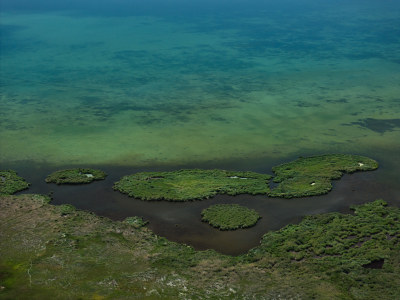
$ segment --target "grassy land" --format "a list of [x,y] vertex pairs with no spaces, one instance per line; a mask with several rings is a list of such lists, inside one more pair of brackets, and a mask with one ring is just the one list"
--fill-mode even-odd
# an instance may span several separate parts
[[234,204],[217,204],[209,207],[203,210],[201,214],[202,216],[202,221],[209,223],[212,226],[222,230],[235,230],[241,228],[245,228],[250,227],[255,225],[260,217],[260,215],[254,210],[240,205]]
[[30,184],[23,179],[22,177],[18,176],[16,172],[12,170],[1,170],[0,173],[0,195],[9,195],[28,188]]
[[65,184],[81,184],[90,183],[95,180],[102,180],[107,176],[106,173],[100,170],[84,168],[77,168],[73,169],[60,170],[55,172],[47,176],[48,177],[44,180],[48,183]]
[[366,171],[378,169],[378,163],[370,158],[355,155],[337,154],[331,154],[297,159],[297,160],[274,167],[273,171],[276,175],[273,181],[280,184],[268,194],[272,197],[282,197],[287,198],[319,195],[328,193],[332,188],[331,180],[336,179],[340,179],[343,173],[352,173],[358,171]]
[[124,177],[114,185],[114,189],[133,197],[139,198],[143,200],[154,200],[185,201],[202,199],[211,197],[217,194],[225,194],[234,195],[247,193],[252,194],[265,194],[271,197],[280,197],[289,198],[319,195],[328,193],[332,188],[331,180],[340,179],[343,173],[352,173],[358,171],[375,170],[378,166],[377,162],[367,157],[343,154],[330,154],[299,159],[274,167],[273,170],[276,175],[273,181],[280,184],[272,190],[269,189],[268,182],[273,176],[251,172],[238,172],[219,170],[183,170],[168,172],[146,172],[138,173]]
[[0,196],[0,299],[320,299],[400,299],[400,208],[387,207],[382,200],[354,207],[354,214],[333,213],[307,217],[299,225],[290,225],[278,231],[265,234],[260,245],[244,255],[232,257],[219,254],[214,251],[196,251],[190,247],[172,242],[155,235],[145,227],[137,228],[123,222],[116,222],[78,210],[65,213],[62,207],[48,204],[48,198],[38,195]]
[[196,169],[192,170],[183,170],[168,172],[146,172],[138,173],[124,177],[114,185],[114,189],[133,197],[139,198],[143,200],[187,201],[208,198],[217,194],[225,194],[234,195],[247,193],[250,194],[266,194],[269,190],[268,181],[271,177],[270,175],[260,174],[252,172],[235,172],[220,170],[201,170]]

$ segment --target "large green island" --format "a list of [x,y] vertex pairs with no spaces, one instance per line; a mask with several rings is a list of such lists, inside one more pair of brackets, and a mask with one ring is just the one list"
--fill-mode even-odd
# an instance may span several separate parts
[[[114,189],[133,197],[145,200],[185,201],[206,199],[217,194],[237,195],[242,194],[263,194],[273,197],[289,198],[319,195],[328,193],[332,188],[331,180],[342,178],[343,173],[353,173],[357,171],[370,171],[378,168],[378,163],[374,160],[363,156],[344,154],[330,154],[303,158],[274,167],[273,171],[277,177],[266,174],[251,172],[228,171],[222,170],[182,170],[167,172],[143,172],[125,176],[114,185]],[[274,182],[279,183],[277,187],[271,190],[268,183],[272,177]]]

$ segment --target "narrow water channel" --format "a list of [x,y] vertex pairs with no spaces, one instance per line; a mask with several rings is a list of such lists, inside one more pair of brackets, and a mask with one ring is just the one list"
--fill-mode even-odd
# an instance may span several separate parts
[[[246,195],[233,196],[221,195],[206,200],[187,202],[147,201],[131,198],[112,189],[113,183],[124,175],[147,170],[124,167],[117,167],[97,166],[109,174],[105,180],[85,185],[64,185],[46,184],[44,178],[55,168],[33,166],[25,163],[13,166],[22,176],[32,183],[30,189],[22,193],[39,193],[46,194],[53,193],[53,204],[71,204],[80,209],[86,210],[116,220],[121,220],[130,216],[140,216],[149,221],[148,227],[158,235],[165,237],[170,240],[190,245],[199,250],[214,249],[225,254],[235,255],[243,253],[258,245],[263,234],[272,230],[277,230],[290,223],[298,223],[303,216],[328,212],[337,212],[350,213],[349,206],[372,201],[382,197],[392,205],[400,206],[400,187],[392,180],[387,180],[388,171],[384,164],[376,171],[351,174],[346,174],[339,180],[334,182],[334,189],[327,195],[294,199],[285,199]],[[201,221],[200,213],[204,208],[217,203],[235,203],[255,209],[262,217],[254,227],[248,229],[233,231],[220,231]]]

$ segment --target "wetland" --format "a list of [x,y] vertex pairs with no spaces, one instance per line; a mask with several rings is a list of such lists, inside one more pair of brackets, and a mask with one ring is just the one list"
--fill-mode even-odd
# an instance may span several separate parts
[[[340,180],[333,180],[333,189],[325,195],[287,199],[245,194],[235,196],[225,195],[217,195],[211,198],[200,201],[179,202],[163,201],[145,201],[137,199],[113,190],[113,184],[128,174],[150,172],[151,168],[96,166],[96,169],[104,170],[108,175],[104,180],[96,181],[88,185],[56,185],[46,183],[44,179],[49,174],[55,171],[54,167],[49,166],[40,168],[34,168],[26,163],[14,166],[20,176],[24,177],[31,184],[30,189],[25,193],[51,194],[53,198],[52,203],[56,205],[70,204],[79,209],[94,212],[98,215],[121,221],[129,217],[138,216],[149,222],[146,226],[157,234],[170,240],[190,245],[199,250],[214,249],[221,253],[233,255],[241,254],[258,245],[263,234],[270,231],[277,230],[290,223],[298,223],[303,216],[336,211],[348,213],[351,205],[369,202],[380,198],[387,199],[391,205],[400,205],[399,188],[395,181],[391,182],[388,178],[393,162],[387,160],[388,156],[384,156],[379,162],[379,168],[373,171],[345,174]],[[262,218],[258,222],[256,226],[249,228],[222,232],[201,221],[201,211],[214,204],[237,204],[256,210]],[[199,169],[200,165],[192,165],[172,167],[158,166],[153,169],[162,172],[172,172],[177,169]],[[236,161],[216,166],[222,169],[238,169],[241,165]],[[266,164],[266,168],[253,169],[261,174],[272,174],[273,165]],[[262,165],[264,161],[258,161],[256,165]],[[59,169],[70,169],[70,166]],[[295,161],[294,158],[287,161]]]
[[[277,299],[281,298],[396,299],[400,297],[399,280],[400,135],[400,52],[400,5],[397,1],[359,0],[318,1],[310,0],[165,1],[23,0],[3,0],[0,12],[0,170],[16,170],[0,173],[0,298],[45,298],[124,299],[133,295],[146,299]],[[250,228],[222,231],[202,221],[200,212],[215,205],[240,205],[257,212],[261,218]],[[359,155],[350,169],[316,163],[311,173],[304,174],[303,163],[310,157],[330,153]],[[57,184],[45,182],[47,176],[61,170],[66,171],[53,177]],[[199,169],[215,174],[213,180],[204,179]],[[17,185],[7,185],[11,177],[19,180]],[[379,168],[372,162],[359,157],[368,157],[379,163]]]

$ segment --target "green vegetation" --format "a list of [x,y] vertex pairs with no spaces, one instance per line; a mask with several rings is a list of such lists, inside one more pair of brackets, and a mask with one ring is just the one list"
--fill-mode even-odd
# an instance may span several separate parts
[[90,183],[95,180],[100,180],[104,179],[107,175],[106,173],[100,170],[85,168],[77,168],[73,169],[60,170],[55,172],[49,175],[45,180],[47,183],[66,184],[79,184]]
[[245,228],[250,227],[255,225],[260,217],[260,215],[254,210],[240,205],[234,204],[217,204],[209,207],[203,210],[201,214],[202,216],[202,221],[209,223],[212,226],[218,228],[222,230],[235,230],[241,228]]
[[321,278],[336,285],[335,291],[337,295],[331,298],[350,299],[398,299],[400,295],[400,286],[394,286],[400,279],[400,227],[400,208],[387,207],[386,201],[377,200],[373,202],[353,207],[354,215],[349,214],[331,213],[306,217],[299,225],[289,225],[279,231],[267,233],[262,239],[261,246],[253,249],[246,256],[249,261],[256,261],[261,265],[266,258],[271,256],[281,261],[282,264],[297,265],[299,274],[307,274]]
[[133,217],[129,217],[124,220],[123,222],[132,226],[136,228],[139,228],[143,227],[149,223],[149,222],[145,220],[142,217],[134,216]]
[[60,207],[47,204],[47,198],[36,195],[0,196],[0,299],[261,299],[400,299],[400,208],[389,207],[381,200],[354,207],[354,214],[331,213],[307,217],[299,225],[289,225],[278,231],[268,233],[263,236],[261,244],[244,255],[233,257],[222,255],[213,251],[197,251],[190,247],[172,242],[155,235],[145,227],[138,229],[123,222],[116,222],[77,209],[66,215],[60,215]]
[[277,166],[273,168],[275,175],[274,181],[280,184],[270,191],[268,183],[273,176],[251,172],[241,172],[218,170],[183,170],[168,172],[146,172],[138,173],[124,177],[114,185],[114,189],[133,197],[139,198],[143,200],[157,200],[180,201],[197,200],[211,197],[217,194],[227,194],[231,195],[246,194],[267,194],[268,196],[289,198],[319,195],[328,193],[332,188],[331,180],[340,179],[343,173],[352,173],[358,171],[375,170],[378,166],[377,162],[367,157],[343,154],[331,154],[298,159],[294,161]]
[[67,215],[73,213],[73,212],[77,210],[76,209],[75,207],[69,204],[65,204],[58,206],[60,212],[62,216]]
[[17,192],[28,188],[30,184],[23,179],[22,177],[18,176],[16,172],[12,170],[0,170],[0,195],[9,195],[13,194]]
[[268,194],[272,197],[282,197],[287,198],[319,195],[328,193],[332,188],[331,180],[336,179],[340,179],[343,173],[352,173],[358,171],[363,171],[374,170],[378,168],[378,163],[370,158],[355,155],[339,154],[330,154],[328,155],[315,156],[306,158],[300,158],[292,162],[287,163],[274,167],[273,170],[276,175],[273,181],[280,184]]
[[208,198],[217,194],[225,194],[234,195],[247,193],[250,194],[266,194],[269,190],[268,181],[272,176],[250,172],[236,172],[220,170],[203,170],[196,169],[192,170],[183,170],[168,172],[146,172],[138,173],[124,177],[114,185],[114,189],[133,197],[139,198],[143,200],[187,201]]

